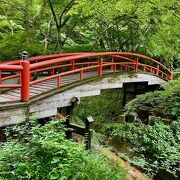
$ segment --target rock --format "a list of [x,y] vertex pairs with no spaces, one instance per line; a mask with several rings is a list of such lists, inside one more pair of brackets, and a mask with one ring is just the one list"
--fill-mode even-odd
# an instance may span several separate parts
[[125,115],[122,115],[118,116],[118,122],[123,123],[125,123],[125,120],[126,116]]

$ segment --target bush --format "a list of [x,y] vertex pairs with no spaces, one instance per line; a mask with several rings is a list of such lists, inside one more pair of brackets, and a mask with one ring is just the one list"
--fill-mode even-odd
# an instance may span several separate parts
[[180,147],[179,143],[180,139],[180,121],[174,121],[169,125],[165,125],[160,122],[156,122],[154,126],[148,125],[147,126],[143,124],[136,125],[132,123],[121,124],[117,124],[109,128],[109,134],[111,138],[117,139],[120,145],[124,141],[131,142],[134,152],[140,156],[134,156],[134,158],[130,159],[126,157],[131,163],[143,169],[147,174],[152,176],[163,170],[172,174],[177,175],[179,170],[180,154]]
[[141,120],[145,122],[144,116],[142,115],[146,115],[147,118],[150,114],[151,115],[164,118],[168,118],[172,120],[177,120],[180,116],[180,79],[179,79],[172,81],[163,87],[166,89],[163,91],[157,91],[140,95],[136,98],[128,103],[126,107],[127,113],[126,111],[127,114],[132,113],[136,113]]
[[84,147],[72,142],[65,139],[64,127],[60,124],[59,120],[53,120],[42,127],[34,126],[31,130],[28,128],[32,133],[29,133],[31,137],[24,139],[19,137],[14,139],[10,139],[8,142],[1,144],[0,149],[0,179],[11,179],[9,180],[18,179],[82,179],[123,179],[125,171],[116,164],[112,162],[108,159],[101,155],[94,153],[89,154],[88,152],[84,151]]

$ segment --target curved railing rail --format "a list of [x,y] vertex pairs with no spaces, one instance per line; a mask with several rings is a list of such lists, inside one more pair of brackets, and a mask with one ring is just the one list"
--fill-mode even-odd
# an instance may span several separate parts
[[[172,80],[174,74],[166,67],[164,65],[153,59],[143,55],[125,52],[100,52],[96,53],[79,53],[59,54],[36,57],[31,58],[27,61],[18,60],[6,63],[0,63],[0,88],[20,88],[21,101],[29,101],[29,89],[31,85],[35,84],[52,79],[57,79],[57,88],[60,88],[61,82],[61,77],[72,74],[79,73],[80,77],[79,77],[82,81],[84,71],[97,71],[97,76],[102,76],[104,69],[110,69],[114,72],[119,71],[131,71],[147,73],[157,76],[166,80]],[[12,84],[5,84],[6,80],[18,79],[20,83]],[[37,79],[32,78],[33,76],[38,74],[43,74]],[[2,73],[8,72],[7,76],[2,76]]]

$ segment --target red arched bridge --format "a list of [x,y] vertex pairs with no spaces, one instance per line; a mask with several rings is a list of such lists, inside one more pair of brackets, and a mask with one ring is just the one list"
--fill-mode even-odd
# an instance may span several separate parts
[[165,80],[172,80],[173,74],[169,69],[162,64],[155,60],[149,57],[143,55],[131,53],[123,52],[100,52],[96,53],[77,53],[61,54],[49,55],[37,57],[30,58],[27,60],[18,60],[0,64],[0,102],[17,101],[22,101],[27,102],[33,97],[53,89],[58,88],[73,81],[81,80],[89,77],[98,76],[112,72],[131,71],[141,73],[147,73],[151,75],[157,76]]

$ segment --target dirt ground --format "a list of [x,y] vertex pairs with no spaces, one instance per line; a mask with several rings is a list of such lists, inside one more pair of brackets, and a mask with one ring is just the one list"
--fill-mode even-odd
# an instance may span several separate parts
[[149,178],[144,175],[141,171],[136,168],[132,166],[127,162],[125,161],[121,158],[117,156],[114,152],[110,151],[106,151],[104,152],[100,147],[99,149],[98,147],[97,152],[101,152],[102,153],[109,158],[118,162],[119,162],[119,165],[125,169],[127,170],[126,179],[129,180],[153,180]]

